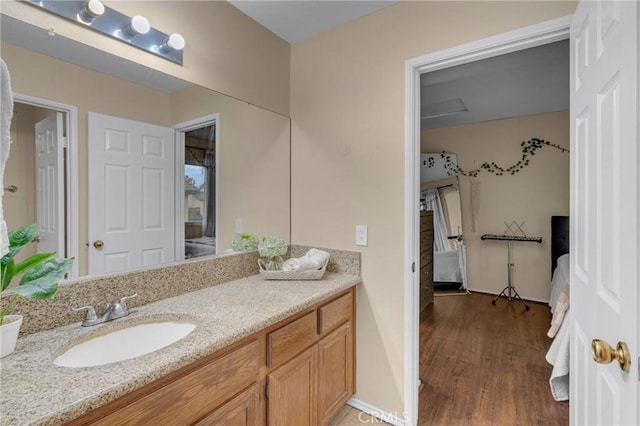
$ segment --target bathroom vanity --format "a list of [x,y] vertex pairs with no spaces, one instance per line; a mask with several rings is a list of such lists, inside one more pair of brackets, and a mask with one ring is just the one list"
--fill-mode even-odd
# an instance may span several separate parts
[[[131,316],[94,327],[82,327],[77,323],[32,334],[21,339],[16,353],[2,360],[3,388],[16,390],[15,394],[2,393],[2,424],[186,424],[210,425],[223,423],[236,425],[327,424],[354,392],[355,286],[361,281],[358,276],[341,273],[328,273],[320,281],[264,281],[258,276],[251,276],[132,309]],[[198,326],[192,333],[170,346],[140,357],[108,365],[83,368],[56,367],[52,361],[63,349],[103,328],[122,326],[123,322],[171,315],[194,322]]]

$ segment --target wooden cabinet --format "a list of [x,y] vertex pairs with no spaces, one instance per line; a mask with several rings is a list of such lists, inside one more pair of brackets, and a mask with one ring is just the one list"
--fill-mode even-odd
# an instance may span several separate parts
[[[267,413],[268,425],[327,425],[355,392],[354,379],[355,364],[354,355],[354,301],[353,292],[352,291],[319,307],[314,312],[314,329],[315,339],[314,344],[303,352],[289,360],[273,349],[274,353],[268,358],[286,362],[270,374],[267,382],[268,390]],[[308,341],[311,321],[307,315],[271,333],[269,343],[286,340],[292,342],[285,346],[289,355],[296,351],[290,348],[297,346],[299,352],[303,345],[295,345],[291,339],[284,339],[284,336],[299,335],[299,341]]]
[[207,417],[196,423],[196,426],[258,426],[260,417],[258,413],[259,391],[258,385],[254,384],[246,390],[217,409]]
[[317,424],[317,347],[314,345],[268,375],[268,387],[267,391],[268,405],[267,409],[268,425],[273,426],[306,425],[312,426]]
[[89,419],[86,423],[79,419],[73,424],[113,425],[117,424],[138,425],[160,424],[187,425],[195,423],[208,414],[227,399],[250,385],[255,381],[259,371],[259,342],[255,340],[223,356],[215,358],[198,367],[139,397],[131,398],[126,397],[93,413],[97,419]]
[[346,322],[318,343],[318,412],[319,424],[326,425],[344,405],[354,392],[353,336],[350,322]]
[[235,344],[183,368],[70,422],[73,425],[147,425],[151,424],[251,426],[264,425],[326,425],[354,393],[355,349],[354,333],[355,315],[354,288],[282,321]]
[[420,270],[420,275],[419,280],[420,284],[420,311],[424,310],[429,304],[433,302],[434,297],[433,274],[433,240],[434,236],[433,221],[433,211],[420,211]]

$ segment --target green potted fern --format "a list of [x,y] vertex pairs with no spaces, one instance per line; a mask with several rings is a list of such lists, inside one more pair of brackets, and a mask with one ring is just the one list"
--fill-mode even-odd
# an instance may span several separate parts
[[[17,228],[9,233],[9,252],[3,256],[0,262],[0,275],[2,299],[0,306],[0,327],[1,347],[0,358],[14,352],[23,316],[9,314],[18,298],[23,297],[34,300],[40,300],[53,299],[58,287],[58,282],[70,269],[74,259],[56,258],[54,252],[39,253],[29,257],[20,262],[16,263],[14,258],[25,246],[34,241],[37,233],[37,225],[33,224]],[[17,277],[21,277],[14,287],[9,286]]]

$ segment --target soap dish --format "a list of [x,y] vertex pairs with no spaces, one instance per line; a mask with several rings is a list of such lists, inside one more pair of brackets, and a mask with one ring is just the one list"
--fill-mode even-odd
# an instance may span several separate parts
[[323,266],[323,267],[317,270],[289,271],[279,271],[265,270],[262,263],[258,258],[258,263],[260,270],[259,272],[261,277],[265,280],[318,280],[322,278],[326,270],[328,260]]

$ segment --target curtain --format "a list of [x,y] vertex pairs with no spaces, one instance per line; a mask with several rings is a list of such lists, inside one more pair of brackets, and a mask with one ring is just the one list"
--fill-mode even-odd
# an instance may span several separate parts
[[3,176],[6,162],[8,158],[10,145],[10,133],[11,121],[13,113],[13,95],[11,89],[10,75],[5,63],[0,57],[0,94],[1,98],[0,111],[0,205],[0,258],[9,252],[9,242],[7,228],[3,213],[2,198],[4,189]]
[[205,150],[205,159],[206,175],[205,179],[206,183],[205,190],[205,198],[206,202],[205,207],[205,224],[204,235],[207,237],[215,237],[215,228],[216,196],[215,190],[216,186],[215,173],[215,150]]
[[438,189],[431,189],[424,192],[422,198],[425,199],[427,210],[432,210],[434,218],[434,251],[438,252],[451,250],[451,246],[448,239],[448,232],[440,200]]
[[462,280],[462,288],[468,291],[467,275],[466,260],[466,248],[462,240],[458,245],[457,249],[458,255],[459,264]]
[[478,223],[480,207],[480,182],[471,176],[470,181],[470,191],[471,223],[471,231],[475,233]]

